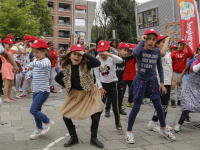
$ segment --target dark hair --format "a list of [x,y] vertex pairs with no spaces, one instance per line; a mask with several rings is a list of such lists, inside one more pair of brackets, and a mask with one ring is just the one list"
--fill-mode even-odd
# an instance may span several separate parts
[[[119,44],[119,40],[115,38],[112,38],[107,41],[111,41],[110,46],[115,48],[117,48]],[[113,46],[113,42],[116,42],[116,46],[115,47]]]
[[196,54],[197,54],[199,50],[200,52],[200,47],[197,47]]
[[[60,58],[61,58],[59,63],[61,64],[63,68],[69,64],[72,64],[71,59],[69,57],[71,56],[72,52],[70,52],[68,53],[60,56]],[[90,61],[84,57],[83,58],[80,64],[81,66],[82,67]]]
[[85,38],[83,37],[85,36],[79,36],[77,40],[77,44],[80,44],[79,41],[81,37]]
[[45,48],[40,48],[37,50],[44,51],[45,51],[45,55],[50,61],[52,63],[51,55],[49,50]]
[[20,37],[16,37],[15,39],[15,43],[17,40],[22,40],[22,38]]
[[52,44],[54,43],[50,41],[50,42],[47,43],[48,47],[51,43]]
[[97,38],[96,41],[96,49],[98,45],[98,43],[102,40],[104,40],[104,37],[101,36]]

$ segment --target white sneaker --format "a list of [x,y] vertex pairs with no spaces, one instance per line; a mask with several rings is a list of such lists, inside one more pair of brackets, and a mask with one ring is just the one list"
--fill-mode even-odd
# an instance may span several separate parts
[[177,124],[174,129],[175,134],[176,133],[179,133],[181,129],[181,125],[179,124]]
[[20,92],[24,91],[23,90],[20,86],[19,91]]
[[52,119],[51,121],[50,119],[49,124],[46,125],[47,128],[42,130],[41,134],[44,135],[46,135],[52,128],[55,124],[55,123]]
[[63,89],[61,89],[60,88],[59,93],[63,93]]
[[160,131],[160,126],[157,122],[151,121],[150,121],[148,125],[148,130],[158,132]]
[[133,132],[126,132],[126,137],[125,138],[126,142],[130,144],[134,144],[135,143],[133,134],[131,133]]
[[166,128],[171,131],[172,131],[172,127],[166,124]]
[[172,132],[171,131],[167,129],[165,130],[160,129],[160,132],[159,133],[167,138],[168,140],[173,141],[177,138],[172,134]]
[[34,140],[40,137],[41,135],[42,130],[40,130],[36,129],[33,134],[29,137],[31,140]]

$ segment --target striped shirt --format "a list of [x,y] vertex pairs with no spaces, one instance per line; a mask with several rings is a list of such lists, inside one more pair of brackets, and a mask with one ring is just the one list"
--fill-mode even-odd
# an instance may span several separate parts
[[49,81],[50,75],[51,63],[49,59],[47,58],[45,58],[39,61],[35,61],[37,60],[32,61],[29,65],[29,68],[33,68],[33,70],[32,71],[28,71],[26,74],[26,80],[30,79],[31,77],[32,79],[33,88],[33,92],[35,92],[36,93],[41,91],[43,92],[45,91],[50,92],[50,88]]

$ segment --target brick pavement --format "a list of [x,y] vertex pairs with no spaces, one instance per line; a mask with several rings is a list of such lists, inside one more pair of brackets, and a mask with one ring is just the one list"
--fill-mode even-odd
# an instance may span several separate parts
[[[57,93],[55,94],[51,94],[49,98],[45,103],[42,110],[47,116],[51,118],[56,122],[55,126],[49,134],[36,140],[29,140],[29,136],[35,129],[35,125],[33,117],[29,112],[30,107],[32,99],[32,95],[30,95],[26,98],[17,100],[17,102],[9,104],[4,102],[0,110],[0,121],[6,122],[8,124],[0,125],[0,150],[92,150],[99,149],[89,144],[90,138],[90,130],[91,118],[81,121],[74,121],[79,139],[80,143],[69,148],[64,148],[63,144],[70,139],[69,138],[68,132],[60,115],[59,117],[56,113],[57,108],[64,102],[66,96],[65,93]],[[125,135],[118,135],[114,130],[114,116],[111,112],[111,117],[107,118],[103,115],[101,118],[99,128],[98,138],[105,146],[105,150],[175,150],[198,150],[200,146],[200,132],[199,128],[192,126],[194,125],[200,123],[200,119],[199,114],[191,114],[192,119],[192,123],[183,125],[181,133],[175,134],[177,139],[175,142],[171,142],[166,139],[157,133],[152,131],[148,131],[147,125],[152,116],[154,110],[153,106],[147,105],[143,105],[137,117],[136,123],[133,128],[133,133],[135,137],[135,144],[127,144],[124,139]],[[175,108],[169,108],[169,113],[167,117],[167,124],[174,127],[175,123],[177,122],[180,115],[180,107]],[[128,115],[126,116],[121,116],[121,120],[124,131],[126,131],[128,119]],[[131,109],[126,107],[126,111],[129,113]],[[127,102],[127,98],[125,98],[123,102]]]

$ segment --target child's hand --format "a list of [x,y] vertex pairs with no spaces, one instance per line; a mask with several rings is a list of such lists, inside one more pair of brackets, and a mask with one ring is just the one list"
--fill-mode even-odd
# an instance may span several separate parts
[[29,67],[28,70],[31,71],[34,69]]
[[[171,83],[171,89],[173,90],[175,87],[175,80],[172,80]],[[182,81],[181,80],[181,82],[182,82]],[[178,83],[177,82],[177,84],[178,84]]]
[[182,82],[181,78],[179,78],[177,82],[177,85],[180,86],[181,86]]
[[102,88],[100,88],[101,95],[102,99],[106,97],[107,92]]
[[185,41],[184,43],[184,47],[186,47],[188,45]]
[[163,83],[160,83],[159,90],[159,91],[162,90],[162,94],[166,94],[167,92],[166,88],[165,88]]
[[110,53],[107,51],[103,51],[98,53],[100,54],[112,57],[114,55]]
[[60,50],[58,52],[59,54],[63,54],[64,50],[63,46],[61,49],[60,47]]
[[165,38],[167,42],[168,40],[168,43],[171,39],[171,37],[166,37],[167,38]]
[[31,77],[30,79],[27,79],[27,81],[32,81]]
[[75,51],[78,53],[82,55],[84,55],[84,52],[82,51]]
[[149,37],[147,35],[143,35],[142,38],[143,42],[144,41]]

